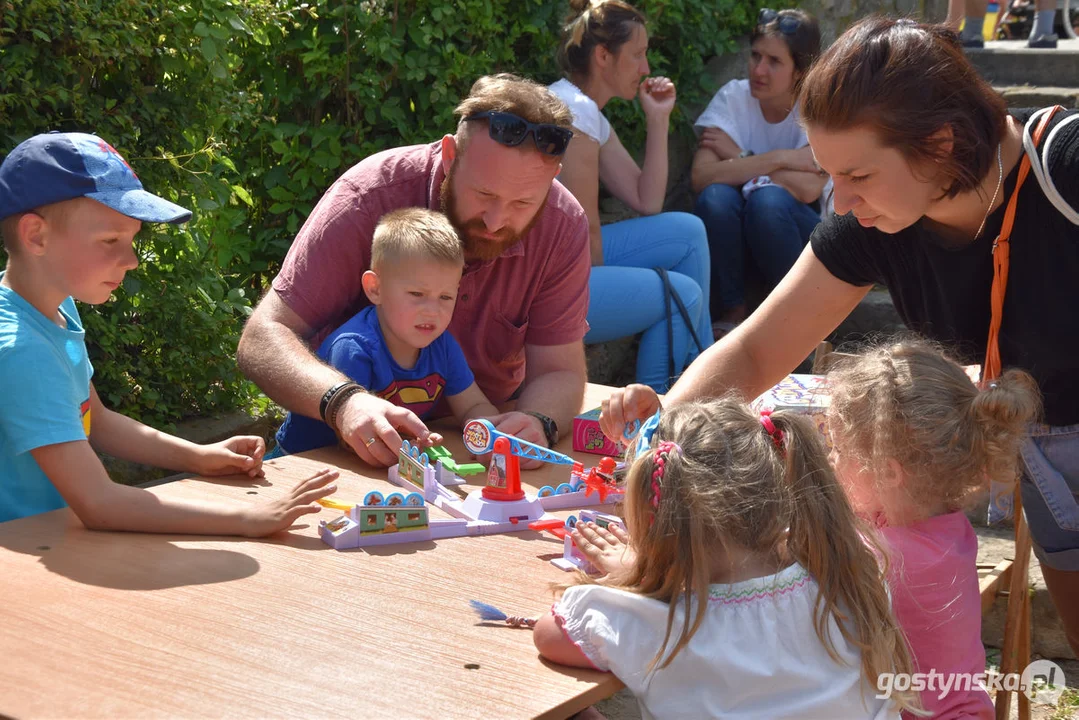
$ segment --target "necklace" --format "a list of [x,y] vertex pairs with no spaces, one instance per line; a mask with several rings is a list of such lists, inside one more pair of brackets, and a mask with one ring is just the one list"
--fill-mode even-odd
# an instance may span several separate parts
[[990,213],[1002,187],[1003,174],[1002,157],[1002,143],[998,145],[997,159],[998,161],[998,183],[982,221],[974,238],[980,237]]

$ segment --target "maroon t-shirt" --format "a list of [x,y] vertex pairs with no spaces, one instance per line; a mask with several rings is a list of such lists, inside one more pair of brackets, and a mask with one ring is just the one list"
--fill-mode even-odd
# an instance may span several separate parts
[[[572,194],[555,181],[539,219],[527,235],[492,261],[467,263],[449,329],[460,344],[479,386],[493,403],[503,402],[515,392],[525,378],[525,345],[560,345],[580,340],[586,335],[590,266],[589,236],[586,215]],[[316,333],[311,343],[314,348],[331,332],[369,303],[360,284],[363,272],[370,268],[373,231],[382,215],[397,208],[420,207],[441,210],[440,189],[444,176],[441,160],[441,142],[393,149],[366,158],[343,174],[323,196],[299,232],[272,286],[276,292]]]

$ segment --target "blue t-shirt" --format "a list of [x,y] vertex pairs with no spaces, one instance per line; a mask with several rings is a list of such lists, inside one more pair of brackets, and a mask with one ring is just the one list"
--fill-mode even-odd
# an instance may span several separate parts
[[43,315],[13,290],[0,285],[0,441],[0,522],[57,509],[67,504],[28,451],[44,446],[89,439],[91,421],[89,405],[90,383],[93,371],[86,352],[84,329],[72,298],[67,298],[59,309],[68,327],[62,328]]
[[[367,306],[327,337],[318,350],[318,356],[374,394],[396,405],[409,409],[422,419],[427,418],[443,395],[452,396],[463,392],[473,384],[474,377],[456,340],[447,330],[420,352],[413,368],[405,369],[395,362],[385,344],[375,306]],[[284,451],[291,454],[335,444],[337,440],[335,432],[320,420],[289,412],[275,439]]]

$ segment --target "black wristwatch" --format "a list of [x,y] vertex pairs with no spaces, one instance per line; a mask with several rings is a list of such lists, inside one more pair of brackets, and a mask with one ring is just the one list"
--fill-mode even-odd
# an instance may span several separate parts
[[549,448],[553,449],[559,439],[557,424],[553,419],[539,412],[525,410],[523,412],[536,418],[541,422],[546,440]]

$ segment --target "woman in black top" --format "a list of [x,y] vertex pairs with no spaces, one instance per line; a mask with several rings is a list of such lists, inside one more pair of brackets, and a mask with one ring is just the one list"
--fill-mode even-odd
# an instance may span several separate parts
[[[945,344],[967,362],[980,363],[985,357],[990,319],[990,291],[993,275],[992,248],[1016,182],[1023,151],[1023,127],[1031,111],[1009,113],[1003,101],[968,63],[955,35],[943,27],[873,17],[851,27],[805,76],[799,107],[817,163],[833,177],[835,215],[816,229],[809,245],[781,284],[745,323],[699,357],[667,395],[667,403],[718,395],[733,388],[752,398],[778,382],[839,325],[876,282],[887,285],[900,315],[910,328]],[[1023,502],[1044,576],[1074,649],[1079,654],[1079,242],[1079,227],[1051,202],[1033,174],[1020,188],[999,342],[1003,368],[1019,367],[1034,375],[1043,393],[1047,427],[1037,429],[1024,449]],[[1037,151],[1064,202],[1079,209],[1079,123],[1070,111],[1057,113]],[[659,404],[654,394],[638,385],[613,394],[603,420],[607,434],[617,435],[627,420],[648,416]]]

